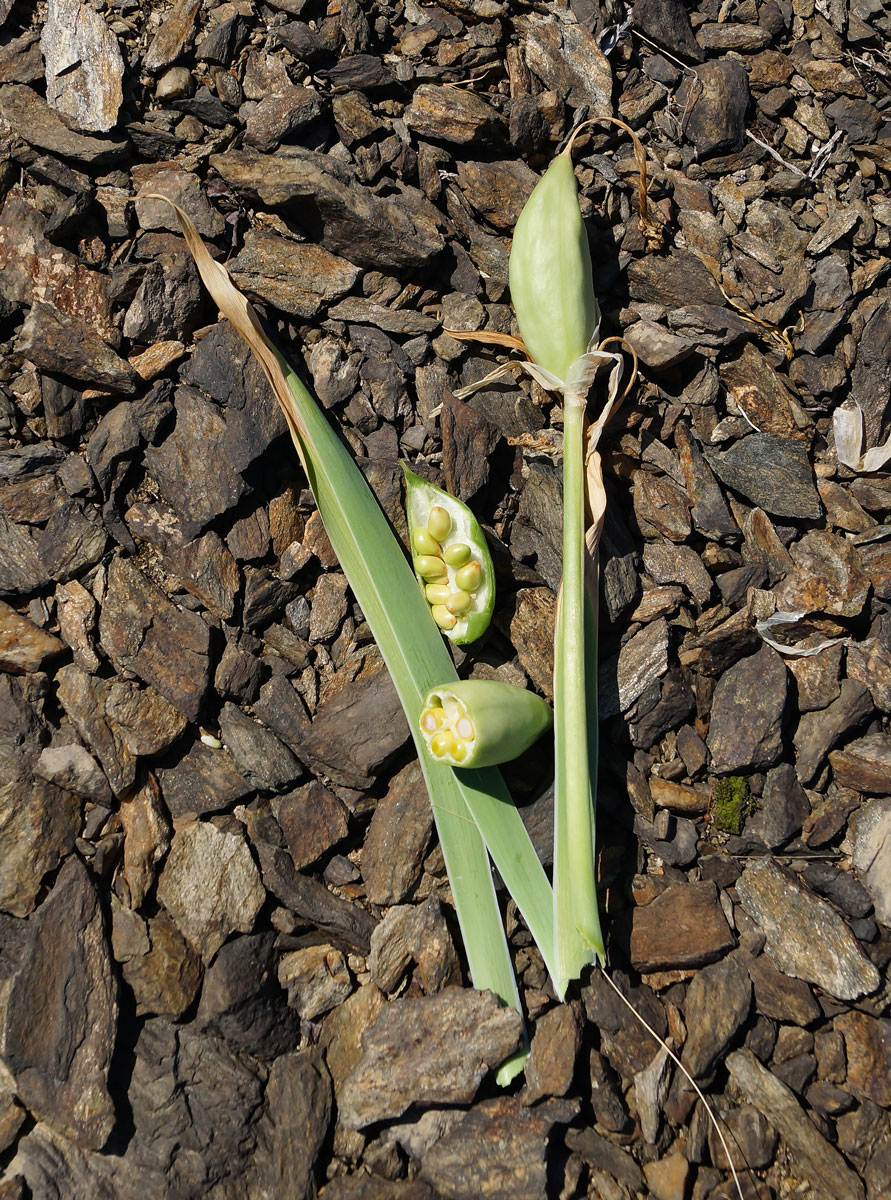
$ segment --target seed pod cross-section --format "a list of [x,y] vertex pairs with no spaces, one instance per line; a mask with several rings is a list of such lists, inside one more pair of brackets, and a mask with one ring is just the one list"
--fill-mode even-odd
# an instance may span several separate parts
[[419,721],[420,730],[430,754],[435,760],[462,767],[493,766],[512,760],[529,748],[552,725],[552,713],[547,703],[536,693],[515,685],[496,680],[466,680],[442,685],[427,693]]
[[469,508],[459,500],[421,478],[403,464],[406,483],[406,507],[415,573],[424,591],[433,619],[447,638],[458,644],[470,643],[480,637],[490,623],[494,602],[494,572],[491,558],[482,530]]

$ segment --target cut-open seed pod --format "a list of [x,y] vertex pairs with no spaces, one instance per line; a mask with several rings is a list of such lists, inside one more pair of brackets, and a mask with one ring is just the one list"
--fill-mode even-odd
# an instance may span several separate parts
[[549,705],[535,693],[514,685],[495,680],[466,680],[432,689],[426,697],[419,721],[420,730],[430,754],[435,760],[459,767],[477,767],[492,766],[511,760],[525,751],[552,725],[552,714]]
[[427,482],[402,464],[406,480],[406,505],[415,571],[424,590],[434,620],[446,637],[458,644],[470,643],[480,637],[490,623],[494,600],[494,574],[491,558],[480,526],[467,506],[448,493]]

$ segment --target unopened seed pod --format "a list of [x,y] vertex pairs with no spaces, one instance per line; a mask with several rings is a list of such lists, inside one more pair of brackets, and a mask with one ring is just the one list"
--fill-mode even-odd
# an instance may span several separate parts
[[468,507],[459,500],[416,475],[403,464],[406,481],[406,506],[411,543],[415,554],[413,565],[422,586],[434,620],[446,637],[458,644],[470,643],[480,637],[490,623],[494,602],[494,572],[491,558],[482,530]]
[[565,152],[557,156],[533,190],[516,223],[509,259],[509,278],[511,297],[521,335],[531,359],[561,381],[567,378],[570,366],[586,353],[599,325],[600,315],[593,287],[591,259],[587,235],[578,202],[578,188],[570,156]]
[[507,762],[527,750],[552,725],[552,712],[547,703],[535,693],[514,685],[495,680],[465,680],[434,688],[426,695],[418,726],[429,752],[436,761],[463,767],[485,767]]

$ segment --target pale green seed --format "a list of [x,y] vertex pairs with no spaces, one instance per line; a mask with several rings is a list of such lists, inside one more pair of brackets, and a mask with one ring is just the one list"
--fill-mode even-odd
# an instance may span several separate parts
[[427,528],[420,527],[414,530],[413,537],[413,543],[414,549],[419,555],[426,556],[440,556],[442,552],[439,541],[433,536]]
[[431,555],[419,555],[414,558],[414,568],[417,574],[423,578],[431,580],[437,579],[445,573],[443,560],[437,556]]
[[452,521],[450,515],[444,507],[436,505],[431,508],[428,520],[428,528],[432,536],[441,542],[447,537],[452,527]]
[[444,605],[434,605],[431,609],[432,616],[437,625],[442,629],[447,630],[453,629],[457,623],[457,618]]
[[448,585],[436,584],[430,584],[425,587],[425,595],[429,604],[434,605],[446,604],[452,592]]
[[471,550],[469,546],[463,543],[454,543],[442,550],[442,556],[447,565],[454,568],[459,568],[465,565],[469,560],[471,556]]
[[449,594],[445,599],[444,602],[448,610],[457,616],[462,615],[468,611],[472,603],[472,599],[469,593],[465,591],[460,591]]
[[483,576],[481,564],[475,561],[469,563],[456,572],[455,581],[456,586],[463,592],[471,593],[476,591],[481,585]]

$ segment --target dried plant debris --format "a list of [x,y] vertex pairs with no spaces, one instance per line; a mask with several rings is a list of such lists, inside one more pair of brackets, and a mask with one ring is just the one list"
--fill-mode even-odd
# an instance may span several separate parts
[[[887,5],[742,0],[737,5],[640,0],[625,15],[595,4],[295,0],[31,5],[0,1],[0,1056],[0,1190],[4,1195],[400,1197],[592,1195],[726,1198],[733,1185],[726,1155],[690,1085],[595,971],[559,1006],[521,920],[508,908],[508,927],[533,1049],[524,1081],[501,1093],[491,1071],[519,1042],[518,1018],[466,987],[467,968],[421,774],[388,676],[330,546],[262,373],[206,299],[163,194],[182,207],[307,375],[406,545],[400,462],[470,504],[492,557],[496,606],[484,637],[455,651],[461,676],[529,684],[550,700],[556,589],[560,579],[562,411],[531,379],[489,381],[463,402],[453,394],[486,378],[515,346],[507,272],[510,231],[543,170],[583,119],[574,154],[605,336],[624,334],[639,356],[642,381],[600,440],[609,507],[601,544],[599,876],[612,979],[701,1085],[730,1132],[745,1195],[782,1200],[806,1192],[879,1200],[891,1175],[891,1039],[885,979],[891,957],[891,408],[891,167]],[[553,761],[541,741],[505,770],[537,848],[552,811]],[[641,141],[647,190],[631,140],[605,117],[619,117]]]

